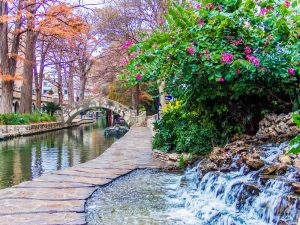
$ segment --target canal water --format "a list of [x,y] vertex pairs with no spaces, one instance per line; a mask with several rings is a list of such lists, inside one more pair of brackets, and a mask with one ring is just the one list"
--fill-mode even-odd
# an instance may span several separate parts
[[32,179],[51,172],[69,167],[94,159],[100,155],[115,142],[116,138],[114,137],[104,135],[104,130],[106,126],[106,119],[98,119],[93,125],[86,125],[79,127],[51,132],[35,135],[10,139],[11,140],[0,141],[0,189],[6,188]]

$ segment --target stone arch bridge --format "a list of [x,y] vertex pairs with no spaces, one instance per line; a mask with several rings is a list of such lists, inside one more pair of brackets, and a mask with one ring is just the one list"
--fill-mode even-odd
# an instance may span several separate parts
[[87,99],[83,101],[74,103],[72,106],[69,106],[63,107],[62,112],[62,121],[67,124],[70,124],[75,117],[79,115],[80,115],[81,112],[89,111],[88,110],[96,108],[101,108],[108,109],[118,114],[122,117],[123,117],[126,122],[128,125],[132,125],[139,121],[137,115],[136,117],[136,112],[130,109],[129,107],[122,104],[118,102],[111,100],[107,98],[98,96],[91,99]]

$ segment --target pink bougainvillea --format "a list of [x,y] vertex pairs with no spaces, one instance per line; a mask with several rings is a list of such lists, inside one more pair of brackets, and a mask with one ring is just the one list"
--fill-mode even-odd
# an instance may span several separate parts
[[206,4],[205,8],[208,9],[212,9],[214,6],[215,5],[211,3],[207,3],[209,4]]
[[232,41],[232,44],[236,46],[240,45],[242,42],[242,38],[239,39],[235,41]]
[[136,78],[137,80],[141,80],[142,78],[141,74],[136,74]]
[[221,13],[222,10],[222,5],[221,7],[220,5],[216,7]]
[[289,1],[285,1],[285,5],[288,7],[290,7],[291,3]]
[[218,82],[222,84],[225,83],[225,79],[222,77],[221,78],[220,77],[218,81],[220,81]]
[[193,47],[189,46],[187,48],[186,46],[186,50],[192,55],[195,54],[195,51]]
[[248,56],[252,51],[250,46],[246,46],[245,48],[245,52]]
[[293,74],[295,74],[295,70],[293,68],[289,68],[288,71],[288,73]]
[[201,9],[202,5],[201,7],[201,4],[196,4],[195,8],[197,9]]
[[221,62],[227,63],[231,63],[233,60],[234,55],[232,54],[223,52],[222,54],[221,52],[222,57]]
[[122,49],[127,49],[134,44],[134,40],[127,40],[122,47]]
[[260,12],[260,15],[264,15],[268,12],[273,10],[273,8],[262,8]]
[[259,59],[251,55],[247,55],[246,58],[247,56],[248,61],[252,61],[253,64],[258,67],[260,64],[260,63]]
[[120,63],[121,63],[122,66],[125,66],[130,62],[126,59],[121,59]]
[[200,26],[203,26],[204,24],[204,22],[202,18],[198,18],[198,22]]

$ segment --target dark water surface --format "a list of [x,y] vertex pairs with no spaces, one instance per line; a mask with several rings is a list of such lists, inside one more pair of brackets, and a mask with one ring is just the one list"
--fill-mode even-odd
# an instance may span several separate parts
[[99,119],[95,124],[69,129],[62,130],[24,137],[16,138],[4,141],[0,141],[0,189],[6,188],[32,179],[51,172],[69,167],[94,159],[103,153],[117,139],[113,137],[104,137],[104,131],[106,124],[105,119]]

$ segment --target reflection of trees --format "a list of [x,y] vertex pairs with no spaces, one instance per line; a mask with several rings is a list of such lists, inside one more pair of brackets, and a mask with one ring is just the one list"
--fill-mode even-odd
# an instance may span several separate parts
[[39,176],[45,172],[63,168],[87,161],[101,154],[107,146],[113,143],[114,139],[113,137],[105,138],[103,129],[106,125],[105,118],[99,120],[94,124],[76,128],[63,130],[25,137],[20,137],[0,142],[0,189],[12,184],[16,184],[22,181],[30,179]]

